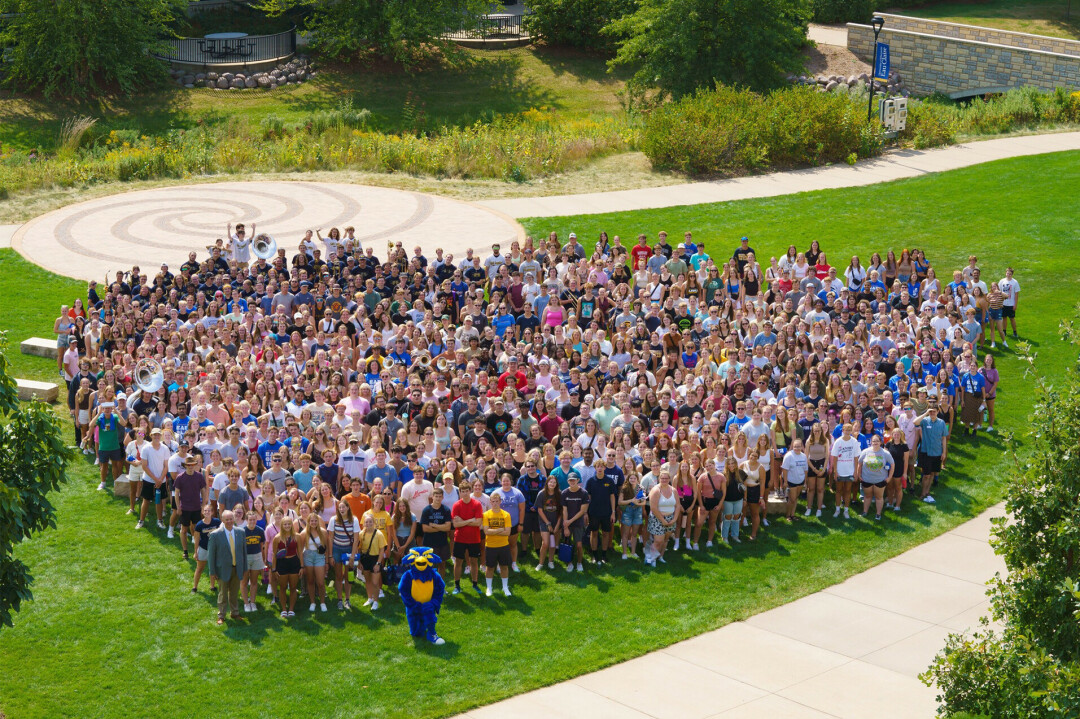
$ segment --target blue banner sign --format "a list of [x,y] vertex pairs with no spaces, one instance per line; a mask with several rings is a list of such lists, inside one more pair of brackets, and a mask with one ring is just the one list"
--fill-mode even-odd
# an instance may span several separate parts
[[887,43],[877,42],[876,47],[874,66],[874,79],[884,81],[888,81],[890,70],[890,47]]

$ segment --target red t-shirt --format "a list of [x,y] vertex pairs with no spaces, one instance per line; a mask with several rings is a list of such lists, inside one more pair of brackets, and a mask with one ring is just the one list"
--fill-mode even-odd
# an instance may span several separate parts
[[633,261],[633,267],[635,270],[639,269],[648,262],[653,253],[652,249],[647,246],[636,245],[631,249],[631,254]]
[[[451,516],[465,520],[482,519],[484,511],[483,506],[480,502],[471,499],[467,502],[460,499],[452,507]],[[481,542],[481,528],[477,526],[465,526],[454,529],[454,541],[470,544]]]

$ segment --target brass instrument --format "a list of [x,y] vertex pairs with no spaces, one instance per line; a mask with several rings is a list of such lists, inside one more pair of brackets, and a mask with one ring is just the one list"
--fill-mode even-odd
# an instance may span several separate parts
[[136,365],[133,375],[133,381],[138,389],[151,394],[155,392],[163,386],[164,380],[163,370],[159,362],[153,359],[147,358],[142,358]]
[[270,235],[266,233],[260,233],[252,240],[252,251],[256,257],[262,260],[270,260],[277,252],[277,244],[275,239]]

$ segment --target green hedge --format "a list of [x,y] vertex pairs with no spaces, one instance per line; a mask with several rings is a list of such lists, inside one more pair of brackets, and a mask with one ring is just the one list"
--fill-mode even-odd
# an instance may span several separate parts
[[692,175],[736,175],[759,170],[787,168],[853,160],[879,154],[885,140],[878,123],[867,123],[865,107],[844,93],[822,93],[803,86],[783,88],[764,95],[745,90],[722,86],[657,108],[647,118],[642,137],[642,149],[656,168],[682,171]]
[[870,19],[875,8],[875,0],[811,0],[812,22],[823,23],[865,22]]
[[528,5],[531,12],[523,20],[524,26],[533,37],[539,38],[549,45],[569,46],[590,49],[609,50],[614,47],[616,37],[600,31],[611,22],[633,12],[636,6],[636,0],[529,0]]
[[1080,92],[1070,93],[1062,89],[1049,93],[1032,88],[1020,88],[984,99],[976,98],[959,103],[946,98],[934,97],[923,100],[914,100],[910,103],[907,125],[902,138],[910,140],[915,147],[921,148],[952,144],[958,135],[991,135],[1047,126],[1080,124]]

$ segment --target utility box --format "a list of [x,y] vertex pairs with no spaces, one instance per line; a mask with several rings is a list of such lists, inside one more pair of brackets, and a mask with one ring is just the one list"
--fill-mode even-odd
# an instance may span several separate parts
[[885,129],[891,132],[898,132],[905,129],[908,109],[908,99],[903,97],[882,99],[879,103],[879,114],[880,120]]

